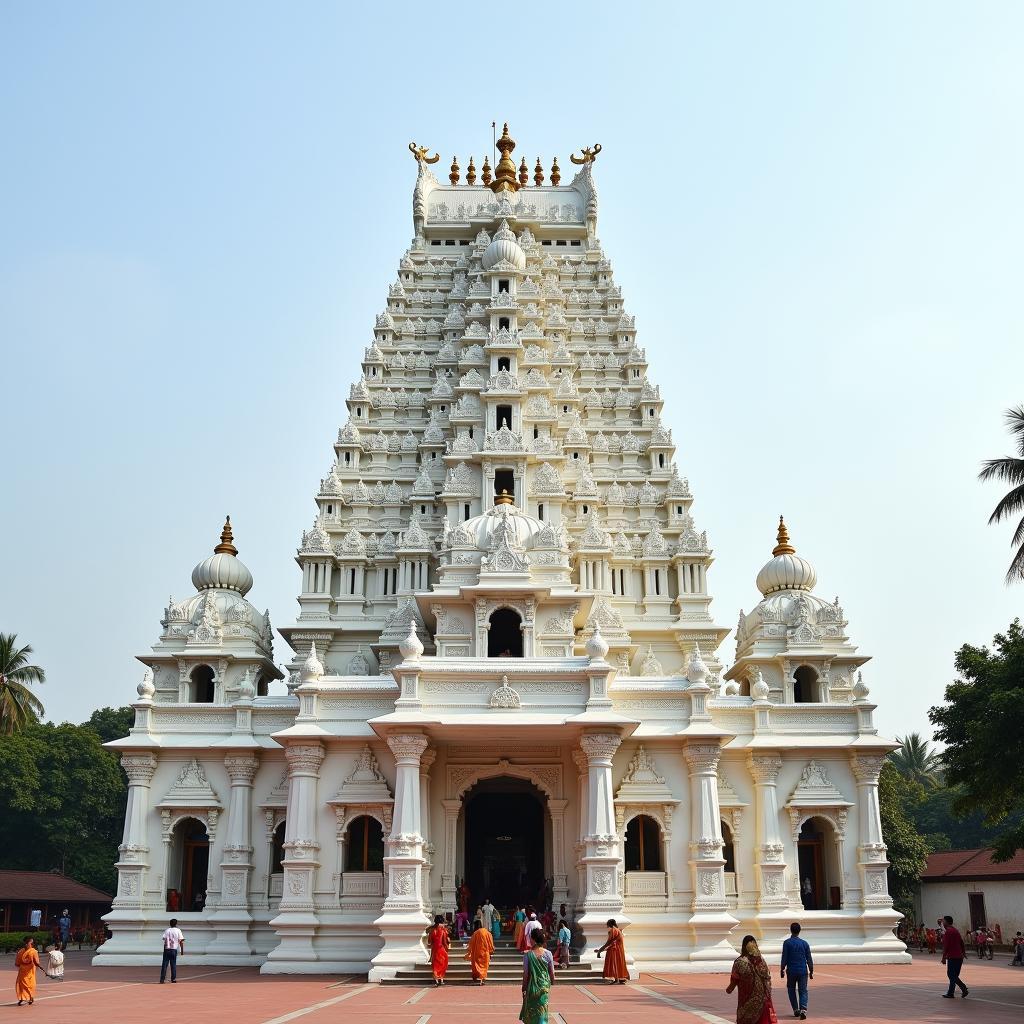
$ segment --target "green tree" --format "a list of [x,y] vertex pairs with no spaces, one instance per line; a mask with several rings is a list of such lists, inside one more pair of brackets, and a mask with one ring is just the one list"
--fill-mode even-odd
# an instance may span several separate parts
[[955,666],[961,677],[946,687],[944,704],[930,709],[929,718],[936,727],[935,738],[946,745],[943,757],[948,784],[958,789],[952,808],[961,815],[980,809],[986,826],[1000,826],[994,843],[996,860],[1006,860],[1024,846],[1024,795],[1016,767],[1024,762],[1024,732],[1021,708],[1024,704],[1024,633],[1019,620],[1014,620],[1005,634],[997,634],[993,641],[994,650],[965,645],[956,653]]
[[25,728],[27,724],[41,718],[45,714],[43,705],[30,688],[33,684],[45,683],[45,672],[41,667],[31,664],[29,659],[33,652],[31,645],[17,647],[17,635],[0,633],[0,734],[9,736]]
[[884,839],[887,846],[890,865],[888,871],[889,889],[897,909],[904,913],[912,912],[914,894],[919,883],[920,874],[925,869],[929,848],[907,814],[907,806],[923,799],[925,790],[919,782],[907,780],[899,772],[890,759],[882,767],[879,779],[879,804]]
[[[1024,406],[1008,409],[1005,415],[1008,428],[1017,448],[1017,455],[987,460],[978,476],[982,481],[995,480],[1011,485],[1010,489],[998,502],[989,519],[990,524],[1001,522],[1005,518],[1024,513]],[[1022,517],[1011,540],[1011,545],[1015,550],[1005,577],[1007,583],[1024,580],[1024,515]]]
[[941,755],[932,749],[928,741],[922,738],[921,734],[915,732],[902,737],[897,736],[897,740],[902,746],[890,755],[890,761],[896,769],[905,779],[920,783],[927,790],[941,784]]
[[114,891],[117,848],[122,832],[127,786],[115,755],[104,749],[94,729],[65,723],[61,725],[36,723],[0,743],[0,863],[1,867],[40,870],[54,869],[108,892]]
[[99,736],[101,742],[105,743],[128,736],[130,729],[133,725],[135,716],[134,709],[128,706],[119,708],[104,707],[93,712],[89,719],[82,726],[91,729]]

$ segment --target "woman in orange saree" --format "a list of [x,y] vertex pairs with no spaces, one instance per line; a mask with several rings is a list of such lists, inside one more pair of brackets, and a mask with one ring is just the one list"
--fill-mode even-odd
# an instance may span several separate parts
[[523,938],[525,927],[526,915],[522,907],[517,905],[513,917],[514,926],[513,937],[514,946],[521,952],[526,952],[527,948],[523,944]]
[[26,1002],[33,1004],[36,985],[36,971],[40,965],[38,953],[34,946],[34,940],[29,936],[15,957],[15,964],[18,970],[15,985],[16,994],[19,1006]]
[[623,936],[621,930],[617,927],[615,919],[609,919],[607,923],[608,931],[608,940],[595,952],[599,958],[607,950],[603,971],[603,977],[613,983],[626,984],[629,977],[624,948]]
[[431,961],[435,986],[444,985],[444,977],[448,967],[449,957],[450,937],[442,915],[435,915],[434,925],[427,934],[431,951]]
[[736,1024],[778,1024],[771,997],[771,975],[768,967],[761,955],[754,936],[748,935],[743,938],[740,956],[734,961],[729,985],[726,990],[727,995],[738,988]]
[[471,962],[472,974],[478,985],[483,985],[486,979],[491,956],[494,951],[494,942],[490,931],[478,922],[468,944],[468,949],[463,958]]

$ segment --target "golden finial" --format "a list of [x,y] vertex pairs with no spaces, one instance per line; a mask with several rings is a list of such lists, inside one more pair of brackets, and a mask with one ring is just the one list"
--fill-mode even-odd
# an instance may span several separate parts
[[477,178],[476,170],[473,157],[471,155],[467,171],[466,178],[467,184],[471,186],[475,185]]
[[512,498],[504,488],[501,493],[495,496],[494,503],[496,505],[511,505],[514,503]]
[[557,157],[555,157],[553,163],[550,175],[550,181],[553,186],[557,186],[560,182],[561,177]]
[[492,179],[492,174],[488,157],[485,155],[484,161],[482,167],[482,181],[485,186],[490,186]]
[[540,159],[538,156],[536,163],[534,174],[534,179],[535,183],[538,187],[542,185],[544,180],[544,174]]
[[795,554],[795,548],[791,545],[788,530],[784,522],[783,516],[780,515],[777,536],[777,544],[772,552],[773,557],[785,554]]
[[409,149],[413,154],[418,163],[435,164],[440,160],[439,154],[435,153],[433,157],[426,156],[430,147],[420,147],[414,142],[409,143]]
[[218,554],[222,553],[237,556],[238,550],[233,543],[233,535],[230,520],[230,516],[226,516],[225,523],[221,533],[220,542],[214,549],[214,553]]
[[582,157],[578,158],[573,154],[570,155],[570,160],[575,164],[580,165],[595,162],[598,155],[602,149],[601,144],[596,144],[592,147],[581,149]]
[[453,156],[449,177],[451,184],[454,185],[458,184],[459,178],[459,173],[460,169],[456,157]]
[[516,178],[516,166],[511,158],[511,154],[516,145],[515,141],[510,137],[507,122],[503,126],[503,133],[496,143],[501,156],[495,168],[494,182],[485,181],[496,194],[502,191],[516,191],[521,187]]
[[529,171],[524,157],[519,167],[519,179],[520,185],[524,187],[528,185],[529,177]]

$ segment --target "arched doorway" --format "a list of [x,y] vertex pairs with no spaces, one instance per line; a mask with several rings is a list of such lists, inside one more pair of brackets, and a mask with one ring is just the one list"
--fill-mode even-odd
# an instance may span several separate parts
[[168,874],[168,908],[176,901],[181,912],[201,912],[205,905],[209,864],[209,838],[205,824],[196,818],[185,817],[175,825],[170,846],[170,860]]
[[508,608],[499,608],[490,617],[487,637],[488,657],[523,657],[522,617],[515,611]]
[[841,869],[838,858],[838,846],[835,828],[832,822],[823,817],[813,817],[804,822],[799,833],[797,843],[801,901],[805,910],[840,910],[842,903]]
[[530,904],[539,910],[548,877],[546,857],[550,830],[543,796],[529,781],[508,777],[498,777],[480,781],[465,795],[463,809],[463,831],[464,843],[463,876],[470,893],[470,913],[488,897],[501,910],[517,904]]

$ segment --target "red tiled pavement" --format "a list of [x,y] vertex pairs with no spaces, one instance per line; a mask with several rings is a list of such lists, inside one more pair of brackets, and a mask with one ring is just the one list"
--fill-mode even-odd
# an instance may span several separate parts
[[[519,989],[510,986],[425,988],[367,986],[362,978],[261,976],[254,970],[182,965],[177,986],[158,986],[154,969],[90,967],[88,954],[69,953],[65,983],[55,983],[40,977],[35,1006],[15,1009],[13,995],[13,956],[0,957],[0,1021],[28,1018],[34,1022],[146,1024],[180,1024],[227,1019],[230,1024],[467,1024],[514,1024],[519,1006]],[[821,966],[811,984],[810,1020],[819,1022],[911,1020],[916,1024],[999,1024],[1024,1021],[1024,968],[1010,968],[1006,957],[990,962],[966,961],[963,977],[972,992],[967,1000],[944,1001],[945,974],[936,957],[925,956],[906,966]],[[718,1024],[735,1020],[735,996],[725,996],[725,975],[644,975],[638,983],[622,986],[556,984],[552,994],[551,1024]],[[776,975],[773,993],[780,1021],[792,1020],[786,993]]]

